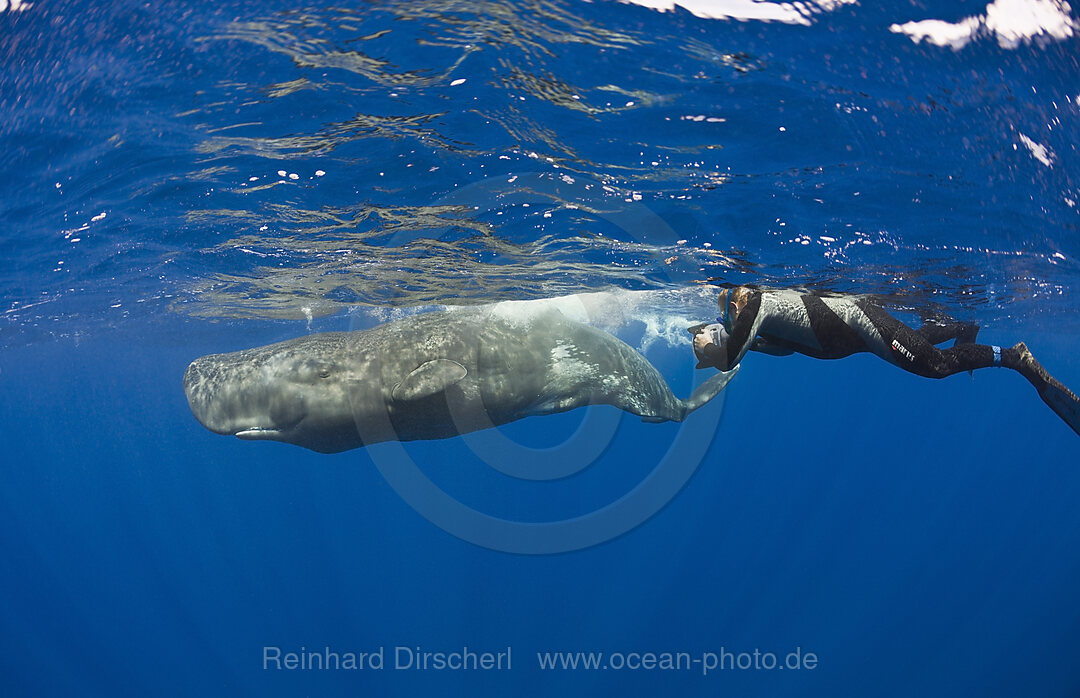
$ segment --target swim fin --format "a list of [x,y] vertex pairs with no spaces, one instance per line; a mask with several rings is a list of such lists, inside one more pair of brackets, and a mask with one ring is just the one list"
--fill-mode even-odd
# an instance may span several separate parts
[[1052,378],[1040,392],[1040,396],[1047,405],[1072,428],[1080,436],[1080,399],[1067,388],[1056,380]]
[[1022,341],[1013,347],[1019,354],[1019,365],[1018,370],[1036,387],[1041,398],[1073,431],[1080,435],[1080,399],[1070,390],[1050,375],[1040,363],[1036,360]]

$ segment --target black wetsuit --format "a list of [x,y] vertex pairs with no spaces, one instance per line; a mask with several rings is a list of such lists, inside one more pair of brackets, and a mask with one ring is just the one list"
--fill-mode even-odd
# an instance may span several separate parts
[[[739,362],[748,350],[781,355],[795,352],[821,359],[836,359],[862,352],[871,352],[909,371],[926,377],[941,378],[959,372],[1003,364],[1010,349],[972,343],[978,331],[976,326],[952,322],[944,324],[929,323],[915,331],[867,299],[852,297],[825,297],[789,291],[763,291],[751,290],[741,312],[731,315],[730,340],[722,347],[710,343],[704,350],[705,362],[725,371]],[[935,345],[955,338],[959,342],[949,349],[939,349]]]
[[[1080,435],[1080,399],[1046,372],[1023,343],[1007,348],[973,343],[979,329],[973,325],[953,322],[941,323],[929,322],[917,330],[906,325],[866,298],[847,296],[820,296],[788,290],[757,290],[741,286],[727,293],[727,307],[723,307],[724,323],[729,335],[725,342],[706,344],[698,354],[701,366],[713,366],[721,370],[728,370],[738,364],[749,350],[778,355],[798,353],[821,359],[836,359],[862,352],[871,352],[909,372],[932,378],[941,378],[964,371],[999,366],[1018,371],[1036,388],[1044,401],[1075,431]],[[952,347],[942,349],[934,346],[951,339],[957,340]]]

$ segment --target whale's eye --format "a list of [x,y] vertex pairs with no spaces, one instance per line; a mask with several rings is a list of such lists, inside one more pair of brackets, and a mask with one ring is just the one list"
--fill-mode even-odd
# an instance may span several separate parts
[[309,359],[302,362],[295,366],[293,376],[298,382],[310,384],[322,380],[329,378],[333,372],[334,364],[313,359]]

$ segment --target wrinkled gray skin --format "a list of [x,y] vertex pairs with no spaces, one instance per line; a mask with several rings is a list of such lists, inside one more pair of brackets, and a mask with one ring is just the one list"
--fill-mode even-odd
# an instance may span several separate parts
[[200,357],[190,364],[182,381],[192,412],[208,430],[245,439],[282,441],[329,454],[384,441],[446,438],[528,417],[561,412],[589,404],[610,404],[651,421],[678,421],[719,393],[735,372],[714,375],[686,401],[677,399],[657,370],[642,356],[615,336],[567,318],[556,310],[546,310],[521,319],[481,308],[423,314],[361,331],[316,334],[244,351]]

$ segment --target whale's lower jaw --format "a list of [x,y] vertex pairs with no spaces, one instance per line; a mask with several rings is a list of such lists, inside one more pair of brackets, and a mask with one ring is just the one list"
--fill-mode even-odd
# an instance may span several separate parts
[[283,437],[283,431],[279,429],[259,428],[252,428],[236,432],[235,437],[245,440],[273,440],[280,441]]
[[[250,441],[271,441],[290,444],[321,453],[329,454],[342,452],[367,445],[355,432],[350,432],[346,430],[332,431],[328,434],[311,433],[289,428],[272,428],[255,427],[236,431],[233,435],[241,440]],[[373,439],[371,443],[388,440],[384,439]]]

